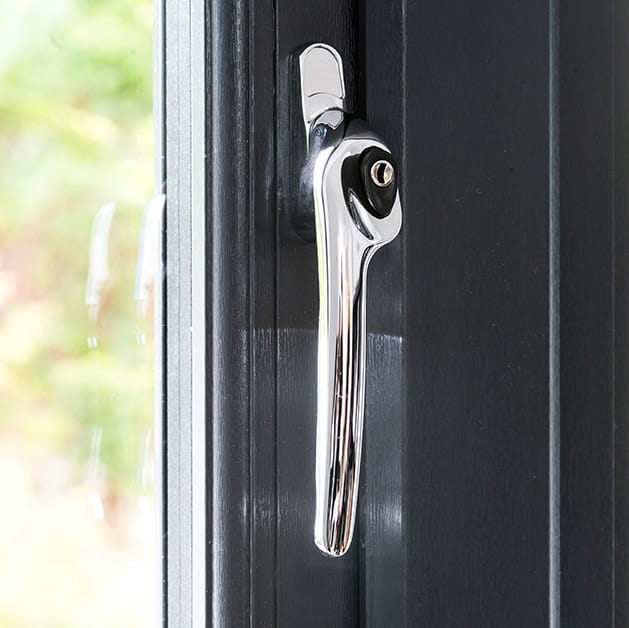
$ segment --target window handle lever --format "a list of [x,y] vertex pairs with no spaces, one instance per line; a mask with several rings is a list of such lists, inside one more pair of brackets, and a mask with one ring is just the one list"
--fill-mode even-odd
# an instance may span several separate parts
[[307,138],[308,158],[304,173],[312,187],[318,260],[320,306],[318,335],[317,402],[315,543],[324,552],[333,556],[342,556],[350,546],[355,522],[361,457],[365,386],[366,310],[366,278],[369,262],[376,251],[396,237],[401,227],[402,217],[398,189],[398,167],[388,148],[361,120],[351,117],[346,110],[342,59],[335,49],[325,44],[317,43],[306,47],[299,56],[302,114]]

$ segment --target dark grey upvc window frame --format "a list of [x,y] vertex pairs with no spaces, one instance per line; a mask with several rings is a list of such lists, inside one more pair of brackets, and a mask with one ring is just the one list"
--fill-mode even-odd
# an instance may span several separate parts
[[[165,228],[163,383],[164,429],[165,618],[169,626],[293,625],[350,616],[350,625],[423,624],[484,626],[493,624],[566,626],[627,625],[629,596],[622,587],[629,573],[628,513],[629,417],[629,211],[629,140],[629,82],[619,79],[629,57],[629,7],[613,0],[508,4],[493,0],[434,3],[322,0],[318,3],[289,0],[159,0],[156,52],[156,120],[163,120],[158,175],[168,192]],[[314,283],[313,256],[303,245],[281,241],[280,201],[288,197],[290,130],[288,52],[313,39],[332,43],[348,61],[350,98],[403,157],[406,232],[372,271],[379,294],[402,294],[399,312],[384,307],[369,316],[374,330],[401,338],[402,354],[390,356],[371,401],[401,407],[366,434],[366,467],[359,537],[345,563],[316,563],[307,522],[310,499],[300,462],[308,446],[294,415],[311,409],[312,393],[302,382],[313,376],[299,360],[310,351],[316,299],[302,284]],[[471,184],[489,173],[494,198],[508,198],[497,220],[488,220],[483,188]],[[388,519],[380,516],[383,498],[400,497],[400,529],[386,537]],[[467,420],[466,396],[483,409],[483,426]],[[469,269],[469,292],[456,291],[460,268]],[[474,368],[477,353],[493,370],[493,381]],[[452,212],[453,191],[461,192],[462,209]],[[313,588],[303,595],[303,565]],[[399,72],[390,70],[390,58],[405,61]],[[399,391],[383,379],[393,371]],[[408,369],[420,374],[409,388]],[[407,195],[409,175],[419,183]],[[486,325],[497,319],[500,337]],[[407,72],[406,56],[417,65]]]

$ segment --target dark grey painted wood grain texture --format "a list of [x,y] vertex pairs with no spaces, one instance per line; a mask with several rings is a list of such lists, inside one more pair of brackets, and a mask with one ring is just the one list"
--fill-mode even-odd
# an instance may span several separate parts
[[407,398],[405,504],[408,594],[405,620],[408,625],[440,626],[527,627],[548,625],[548,501],[548,444],[549,372],[548,368],[549,76],[549,16],[547,3],[488,2],[410,3],[407,8],[407,52],[405,226],[407,269],[405,318]]
[[629,398],[627,394],[629,377],[629,316],[629,248],[629,91],[627,81],[629,12],[625,4],[611,1],[593,4],[585,2],[561,3],[561,87],[560,98],[561,132],[561,314],[562,450],[561,483],[562,559],[561,564],[562,624],[579,628],[595,625],[626,626],[629,619],[628,505],[629,501]]
[[209,268],[213,287],[211,317],[213,356],[212,371],[213,403],[209,411],[212,428],[214,457],[212,569],[215,583],[212,593],[213,625],[277,626],[276,577],[277,564],[276,429],[277,344],[275,291],[276,287],[276,232],[277,228],[275,102],[275,20],[273,3],[262,0],[254,2],[212,2],[209,38],[212,52],[209,64],[212,89],[209,100],[212,135],[208,151],[212,154],[210,211],[211,225]]
[[614,179],[613,94],[613,1],[596,2],[562,2],[560,40],[560,98],[561,296],[561,530],[562,556],[561,561],[562,625],[577,627],[627,625],[614,623],[613,509],[614,419]]
[[606,559],[613,561],[614,568],[612,596],[615,628],[620,628],[629,625],[629,363],[629,148],[629,81],[625,80],[629,61],[629,7],[626,3],[614,2],[613,7],[612,31],[613,53],[612,59],[613,69],[612,111],[613,161],[612,175],[614,216],[613,230],[614,266],[614,390],[614,464],[612,481],[607,484],[613,487],[614,507],[613,511],[614,521],[613,553],[608,553]]
[[211,302],[208,324],[211,335],[211,366],[209,371],[212,394],[209,411],[213,461],[212,486],[212,577],[211,606],[214,626],[247,625],[250,611],[250,538],[251,520],[250,449],[251,427],[250,419],[252,334],[249,314],[251,268],[249,256],[249,236],[252,226],[249,177],[251,156],[250,115],[249,3],[235,0],[231,2],[212,2],[210,9],[210,135],[208,152],[211,156],[209,214],[209,258]]

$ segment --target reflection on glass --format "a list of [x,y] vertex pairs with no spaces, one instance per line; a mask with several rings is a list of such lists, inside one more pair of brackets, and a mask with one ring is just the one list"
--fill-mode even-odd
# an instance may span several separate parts
[[[113,216],[115,209],[115,203],[107,203],[97,213],[92,224],[89,255],[89,261],[86,290],[86,302],[90,322],[95,323],[98,318],[101,300],[101,292],[109,276],[108,250],[109,246],[109,235]],[[89,336],[88,341],[88,347],[97,349],[98,343],[97,336]]]
[[0,627],[14,628],[134,628],[154,626],[157,613],[154,485],[152,288],[157,272],[159,226],[164,198],[155,199],[142,211],[153,190],[151,92],[152,0],[65,0],[58,2],[0,2],[3,36],[0,40],[0,381]]

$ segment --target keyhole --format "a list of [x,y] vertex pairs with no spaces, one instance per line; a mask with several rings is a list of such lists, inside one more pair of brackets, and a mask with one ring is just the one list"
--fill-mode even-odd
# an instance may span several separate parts
[[385,160],[377,160],[372,166],[370,170],[370,175],[373,183],[379,187],[386,187],[392,183],[394,176],[394,170],[392,164]]

